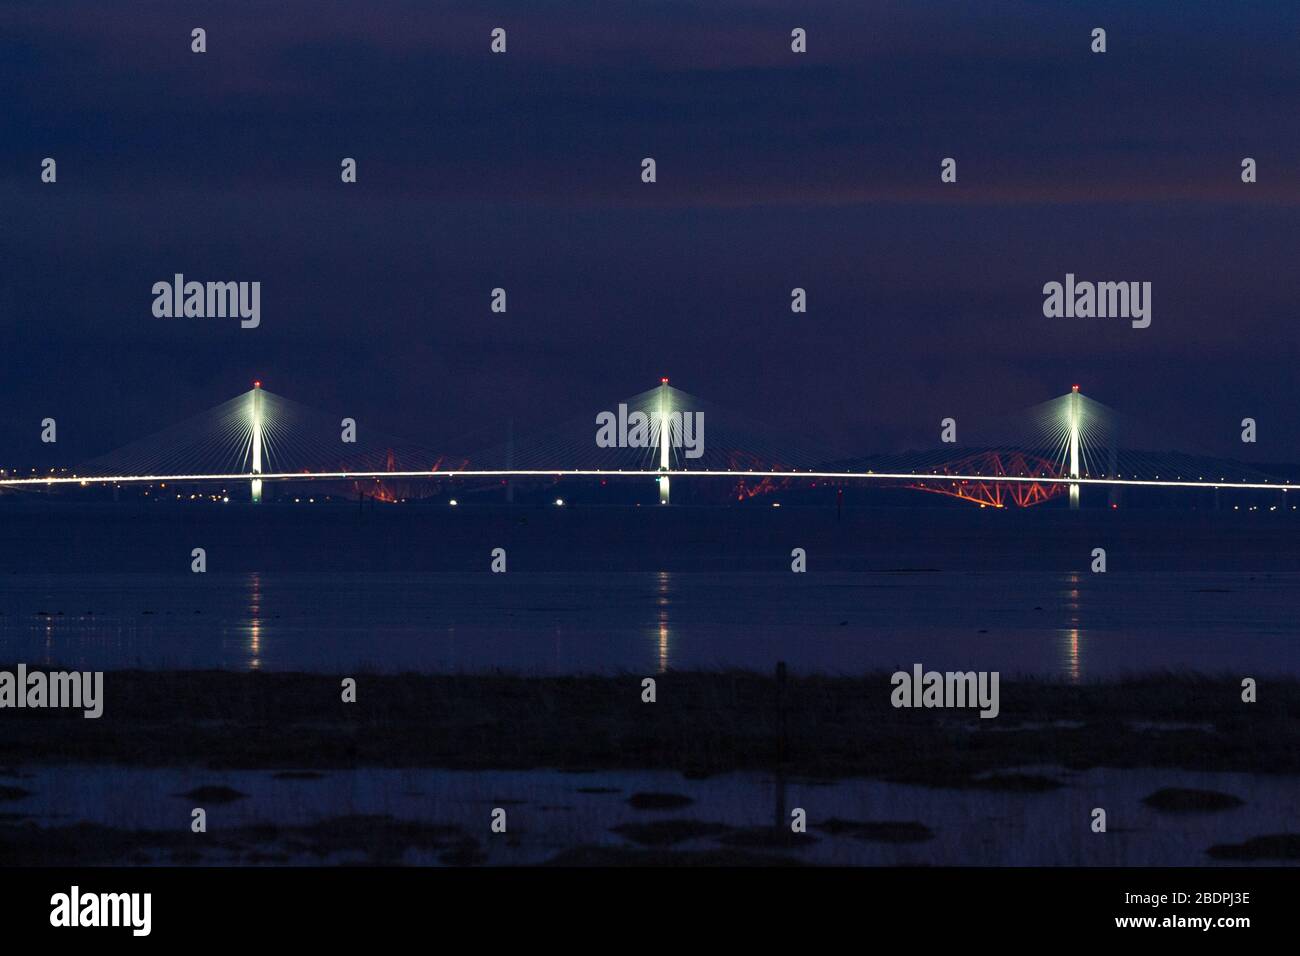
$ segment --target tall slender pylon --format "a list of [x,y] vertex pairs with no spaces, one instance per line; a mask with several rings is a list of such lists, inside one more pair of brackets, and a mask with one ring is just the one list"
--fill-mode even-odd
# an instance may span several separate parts
[[[263,468],[262,455],[263,447],[261,381],[255,381],[249,393],[249,408],[251,431],[251,470],[254,475],[261,475]],[[254,478],[250,482],[252,503],[260,503],[262,498],[262,479]]]
[[[1079,385],[1073,385],[1068,401],[1069,445],[1069,478],[1076,479],[1080,477],[1080,445],[1081,407]],[[1080,485],[1072,482],[1069,487],[1069,506],[1071,510],[1078,510],[1080,501]]]
[[[658,398],[658,413],[660,421],[659,434],[659,470],[666,473],[670,468],[671,427],[670,422],[670,397],[668,391],[668,377],[662,377]],[[670,486],[669,477],[665,474],[658,476],[659,500],[660,505],[668,505],[670,500]]]

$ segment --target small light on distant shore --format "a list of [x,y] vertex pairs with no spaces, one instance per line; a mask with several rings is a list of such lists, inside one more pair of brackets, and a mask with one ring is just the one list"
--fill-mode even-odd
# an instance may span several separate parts
[[556,498],[554,504],[558,507],[564,506],[564,500],[561,498]]
[[451,499],[448,504],[452,507],[457,507],[458,503],[457,499]]

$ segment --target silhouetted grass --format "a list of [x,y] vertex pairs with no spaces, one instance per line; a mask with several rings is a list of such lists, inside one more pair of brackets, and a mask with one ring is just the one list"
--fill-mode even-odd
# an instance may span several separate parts
[[359,675],[356,703],[341,702],[340,676],[270,673],[120,671],[106,674],[104,716],[85,720],[78,711],[8,710],[0,763],[115,762],[136,765],[316,771],[361,766],[462,768],[675,769],[694,776],[775,766],[780,728],[786,724],[785,770],[824,779],[865,776],[945,786],[1039,790],[1056,785],[1049,776],[988,776],[992,772],[1033,766],[1178,768],[1205,771],[1300,773],[1300,681],[1262,680],[1258,703],[1242,703],[1238,677],[1157,675],[1110,683],[1074,685],[1044,680],[1002,680],[1000,717],[981,720],[975,711],[892,708],[889,675],[789,677],[783,722],[774,677],[746,672],[669,672],[656,675],[657,703],[641,702],[641,674],[618,677]]

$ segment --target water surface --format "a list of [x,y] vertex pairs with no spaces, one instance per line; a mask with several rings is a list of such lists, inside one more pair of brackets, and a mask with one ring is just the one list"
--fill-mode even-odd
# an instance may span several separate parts
[[530,674],[653,672],[669,669],[770,668],[780,659],[796,670],[851,674],[918,663],[942,669],[976,669],[1084,680],[1157,670],[1300,675],[1293,614],[1300,605],[1300,574],[1239,572],[1118,573],[989,571],[779,573],[775,572],[314,572],[5,574],[0,592],[0,656],[13,661],[99,670],[132,667],[336,672],[342,670],[453,672],[509,671]]

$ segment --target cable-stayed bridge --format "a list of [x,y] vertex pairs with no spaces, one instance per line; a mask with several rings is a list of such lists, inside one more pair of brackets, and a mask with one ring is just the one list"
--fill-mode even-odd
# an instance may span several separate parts
[[576,417],[521,438],[457,452],[435,450],[314,409],[268,391],[259,383],[227,402],[66,471],[37,474],[0,473],[0,490],[102,485],[245,483],[252,501],[260,502],[266,482],[366,482],[382,497],[402,482],[585,478],[655,480],[661,503],[669,503],[671,482],[682,478],[726,480],[737,498],[745,498],[802,481],[877,484],[942,494],[990,507],[1029,507],[1063,497],[1077,508],[1083,486],[1187,488],[1280,491],[1300,490],[1300,485],[1229,459],[1159,448],[1162,437],[1082,394],[1077,386],[1065,395],[998,420],[978,424],[956,441],[956,423],[945,420],[940,441],[933,448],[844,459],[817,448],[802,435],[783,434],[669,385],[666,378],[659,385],[594,414]]

